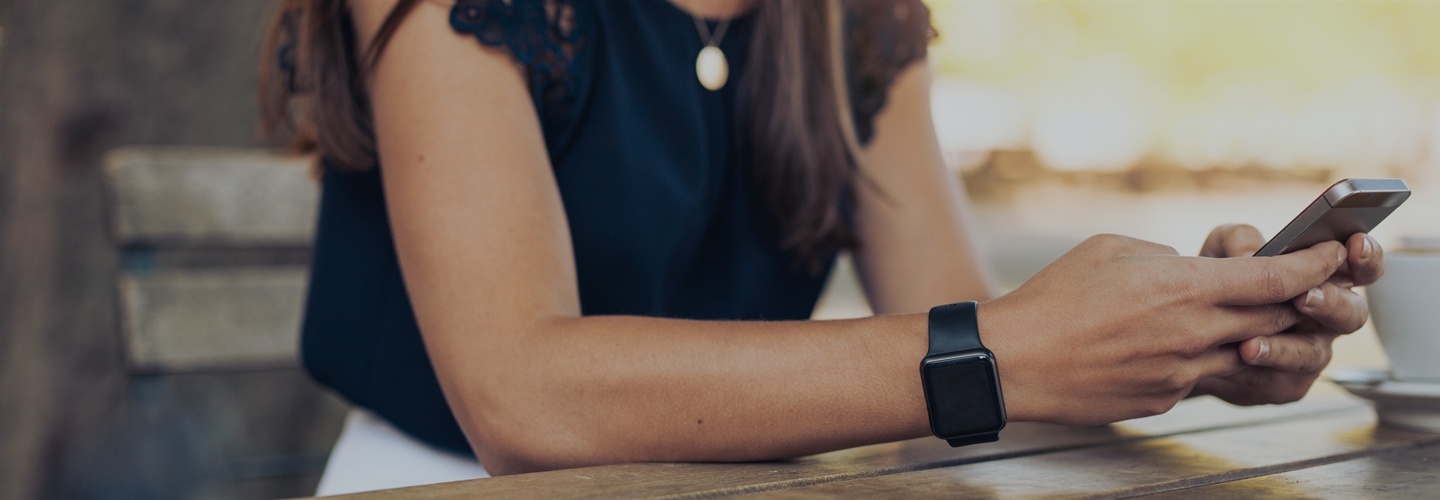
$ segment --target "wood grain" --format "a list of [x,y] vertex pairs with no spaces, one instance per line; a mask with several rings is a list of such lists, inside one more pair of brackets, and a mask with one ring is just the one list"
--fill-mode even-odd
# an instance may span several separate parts
[[298,337],[308,276],[308,268],[301,266],[265,266],[209,269],[165,269],[152,272],[124,272],[119,282],[123,333],[126,339],[127,360],[132,373],[152,373],[215,370],[233,368],[257,369],[261,368],[298,367]]
[[1401,499],[1434,498],[1440,495],[1440,445],[1430,442],[1410,448],[1401,448],[1365,457],[1269,475],[1189,489],[1178,490],[1155,496],[1166,499],[1202,499],[1246,497],[1333,498]]
[[312,158],[271,154],[262,150],[183,147],[132,147],[114,150],[107,155],[105,173],[112,192],[112,228],[116,239],[123,246],[175,247],[196,246],[252,247],[308,247],[313,238],[315,214],[318,202],[318,187],[312,178]]
[[1440,443],[1440,436],[1382,429],[1376,430],[1373,411],[1359,406],[1352,410],[1282,422],[1277,422],[1066,451],[1019,458],[825,484],[764,493],[766,497],[800,498],[838,496],[878,496],[903,490],[906,497],[980,498],[985,497],[1125,497],[1163,492],[1262,476],[1297,469]]
[[[470,496],[572,498],[603,496],[638,497],[701,497],[773,492],[847,496],[851,491],[829,489],[832,485],[877,484],[876,488],[857,491],[859,495],[886,496],[920,494],[926,490],[912,490],[902,478],[1026,460],[1045,461],[1047,457],[1125,445],[1143,448],[1144,443],[1259,428],[1269,429],[1317,419],[1325,422],[1367,420],[1368,406],[1323,389],[1302,403],[1284,406],[1240,408],[1206,398],[1186,401],[1170,414],[1113,426],[1078,428],[1038,424],[1012,424],[997,443],[953,449],[937,439],[924,439],[857,448],[781,462],[728,464],[630,464],[555,471],[424,486],[354,495],[358,498],[457,498]],[[955,492],[945,489],[934,494],[948,495]],[[902,477],[900,484],[888,479]]]

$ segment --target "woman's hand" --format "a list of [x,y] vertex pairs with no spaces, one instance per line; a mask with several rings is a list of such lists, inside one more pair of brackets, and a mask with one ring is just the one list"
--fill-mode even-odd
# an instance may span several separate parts
[[1202,380],[1229,380],[1248,369],[1233,344],[1274,334],[1293,327],[1303,318],[1288,301],[1325,282],[1343,265],[1346,255],[1343,246],[1333,241],[1280,257],[1220,259],[1178,256],[1172,247],[1119,236],[1103,235],[1088,239],[1055,261],[1014,292],[980,305],[979,318],[983,340],[996,354],[1008,411],[1012,419],[1091,425],[1162,413],[1189,394]]
[[[1334,338],[1360,329],[1368,318],[1368,306],[1364,298],[1352,291],[1350,287],[1370,285],[1383,274],[1383,249],[1366,234],[1355,234],[1347,240],[1348,260],[1327,282],[1294,299],[1293,306],[1305,316],[1296,326],[1278,335],[1253,338],[1238,344],[1239,352],[1247,368],[1231,375],[1207,378],[1197,383],[1195,395],[1211,394],[1234,404],[1251,405],[1293,402],[1303,397],[1331,358]],[[1249,225],[1228,225],[1217,228],[1210,234],[1201,251],[1203,257],[1240,257],[1253,255],[1265,242],[1260,232]]]

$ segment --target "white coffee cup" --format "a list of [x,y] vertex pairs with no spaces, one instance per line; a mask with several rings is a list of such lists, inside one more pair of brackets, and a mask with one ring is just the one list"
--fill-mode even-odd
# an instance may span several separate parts
[[1411,248],[1385,252],[1385,274],[1379,281],[1366,288],[1373,323],[1383,348],[1391,363],[1391,378],[1398,381],[1440,383],[1440,248]]

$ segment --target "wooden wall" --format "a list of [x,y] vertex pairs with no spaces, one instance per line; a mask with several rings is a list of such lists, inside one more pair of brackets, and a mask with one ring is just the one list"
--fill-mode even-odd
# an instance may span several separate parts
[[0,252],[0,498],[91,497],[272,497],[307,493],[338,426],[343,407],[295,369],[165,376],[131,376],[124,370],[115,299],[118,254],[107,233],[100,167],[106,150],[129,144],[255,146],[254,67],[271,1],[117,0],[0,0]]

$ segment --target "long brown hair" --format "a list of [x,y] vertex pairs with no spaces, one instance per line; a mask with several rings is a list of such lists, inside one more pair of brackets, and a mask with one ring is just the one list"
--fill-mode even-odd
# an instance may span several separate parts
[[[758,0],[753,11],[755,30],[739,90],[740,125],[752,144],[756,187],[776,223],[782,246],[813,266],[831,251],[854,247],[858,240],[843,211],[856,202],[853,191],[860,176],[861,160],[845,67],[844,18],[840,0],[788,1]],[[376,166],[376,150],[365,79],[399,25],[421,0],[400,0],[386,18],[371,45],[358,51],[345,0],[284,0],[276,13],[267,38],[267,57],[261,61],[259,91],[263,125],[268,132],[288,135],[295,151],[318,154],[337,169],[364,170]]]

